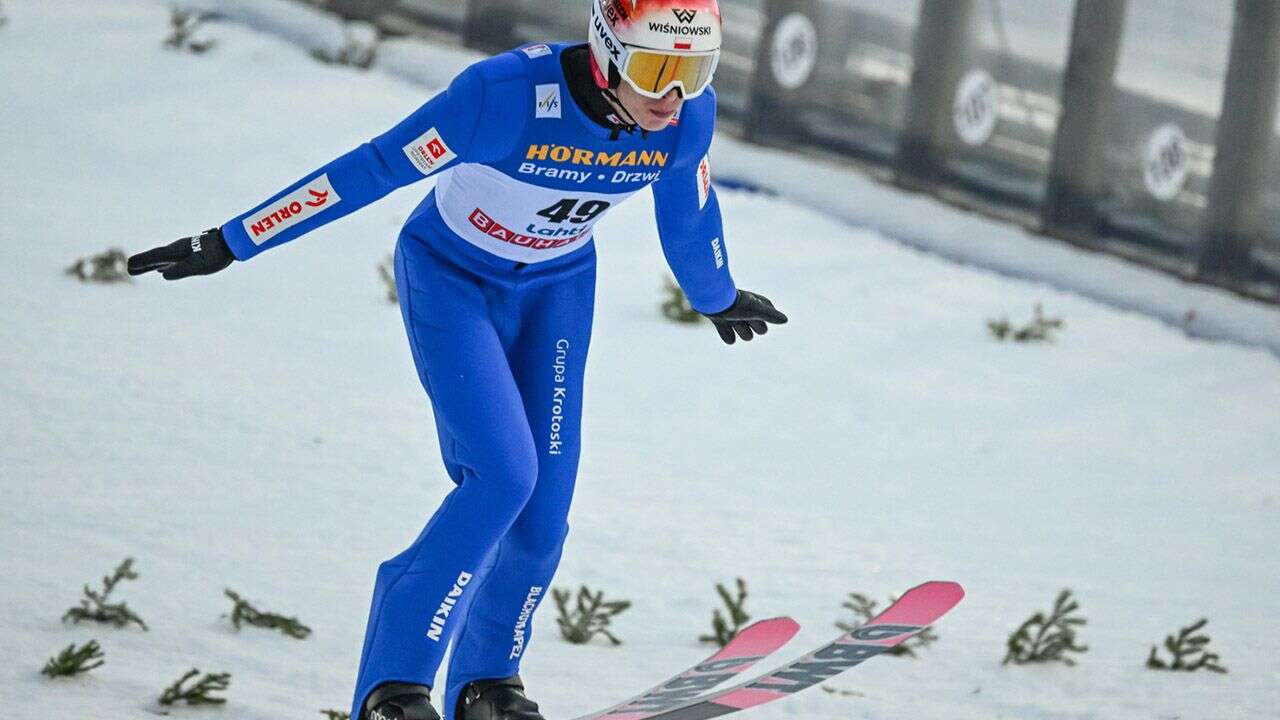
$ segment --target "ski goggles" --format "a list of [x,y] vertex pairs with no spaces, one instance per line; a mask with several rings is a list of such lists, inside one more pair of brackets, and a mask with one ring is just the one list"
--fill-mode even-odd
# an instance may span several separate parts
[[624,46],[627,54],[621,65],[621,74],[636,92],[649,98],[660,99],[673,89],[679,89],[685,99],[696,97],[704,92],[711,82],[719,60],[719,50],[679,53],[663,52]]

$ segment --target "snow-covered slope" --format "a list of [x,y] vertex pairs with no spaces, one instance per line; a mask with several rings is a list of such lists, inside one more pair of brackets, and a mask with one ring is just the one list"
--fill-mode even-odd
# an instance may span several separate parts
[[[857,695],[811,691],[752,713],[761,718],[1269,718],[1280,703],[1280,667],[1266,628],[1277,614],[1280,366],[1268,352],[1197,340],[1153,319],[1040,285],[953,264],[779,198],[723,192],[728,241],[740,285],[767,293],[793,320],[761,341],[726,349],[708,326],[672,326],[658,314],[663,267],[646,195],[601,223],[598,317],[588,381],[585,456],[560,585],[586,583],[636,603],[615,624],[624,646],[570,646],[557,638],[551,603],[539,613],[524,676],[551,719],[568,717],[625,696],[708,652],[694,640],[708,625],[717,581],[747,578],[756,617],[790,613],[805,626],[792,651],[831,637],[844,595],[856,589],[882,598],[931,577],[962,581],[970,595],[938,628],[942,640],[916,661],[879,659],[825,685]],[[168,10],[144,0],[8,1],[0,41],[0,262],[6,271],[0,290],[0,621],[0,707],[55,717],[147,718],[161,689],[190,667],[233,673],[226,717],[304,718],[348,703],[376,563],[408,544],[448,488],[395,307],[386,304],[373,267],[390,252],[398,225],[429,185],[422,183],[296,243],[214,277],[170,284],[151,277],[121,286],[81,285],[60,272],[77,257],[117,245],[133,252],[216,224],[395,122],[426,99],[427,91],[385,75],[321,66],[295,46],[234,24],[210,27],[219,47],[200,57],[162,50]],[[1081,636],[1092,648],[1077,667],[1000,667],[1006,634],[1065,585],[1076,590],[1089,621]],[[118,592],[153,628],[148,633],[61,625],[79,589],[131,555],[142,576]],[[1150,644],[1204,614],[1229,676],[1157,674],[1141,668]],[[306,641],[226,625],[224,587],[311,624],[316,633]],[[993,342],[983,321],[1004,314],[1021,320],[1036,302],[1068,322],[1056,345],[1018,346]],[[75,681],[46,681],[37,670],[57,649],[95,637],[103,644],[108,664]],[[922,235],[927,219],[917,205],[889,194],[876,213],[906,215]],[[1223,314],[1243,318],[1257,309],[1224,297]]]

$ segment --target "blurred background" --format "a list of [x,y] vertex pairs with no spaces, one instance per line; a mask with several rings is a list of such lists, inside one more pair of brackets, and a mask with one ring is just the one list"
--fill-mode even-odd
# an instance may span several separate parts
[[[1186,278],[1219,284],[1261,299],[1280,300],[1280,168],[1275,119],[1280,3],[1263,0],[723,0],[727,44],[716,82],[722,115],[749,140],[804,152],[841,156],[899,184],[997,215],[1075,244],[1115,253]],[[388,34],[447,35],[472,48],[494,52],[537,39],[582,37],[585,0],[310,0],[315,5],[373,23]]]

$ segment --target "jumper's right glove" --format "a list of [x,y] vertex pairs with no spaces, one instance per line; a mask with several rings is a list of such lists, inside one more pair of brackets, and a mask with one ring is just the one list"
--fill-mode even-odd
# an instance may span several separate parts
[[768,329],[767,323],[776,324],[785,324],[788,320],[787,316],[775,309],[773,303],[762,295],[739,289],[734,303],[728,308],[718,313],[705,315],[715,326],[722,340],[727,344],[733,345],[738,337],[745,341],[751,341],[755,335],[767,334]]
[[213,228],[198,236],[184,238],[164,246],[131,256],[128,260],[128,273],[134,276],[157,270],[167,280],[175,280],[196,275],[208,275],[222,270],[229,266],[235,259],[223,237],[220,228]]

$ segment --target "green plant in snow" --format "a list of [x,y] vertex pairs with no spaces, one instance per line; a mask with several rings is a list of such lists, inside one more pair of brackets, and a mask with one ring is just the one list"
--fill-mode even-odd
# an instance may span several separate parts
[[103,587],[101,591],[92,590],[86,583],[83,588],[84,596],[79,607],[70,608],[63,616],[63,622],[70,621],[77,624],[83,621],[90,621],[109,624],[122,629],[131,623],[139,625],[144,631],[148,629],[144,621],[127,607],[127,603],[108,603],[109,596],[122,580],[133,580],[138,578],[138,574],[132,569],[133,558],[126,558],[115,570],[112,575],[103,577]]
[[127,257],[123,251],[115,247],[100,254],[81,258],[66,269],[65,274],[78,278],[82,282],[115,283],[131,281],[127,272]]
[[87,672],[104,664],[104,656],[99,645],[96,640],[91,640],[83,646],[78,648],[73,644],[69,645],[58,655],[49,659],[41,672],[49,677],[68,677]]
[[1087,623],[1084,618],[1071,616],[1080,606],[1071,596],[1071,591],[1065,588],[1057,597],[1052,612],[1047,616],[1038,612],[1022,624],[1007,640],[1007,653],[1002,664],[1012,663],[1016,664],[1061,662],[1071,667],[1076,662],[1066,653],[1082,653],[1087,651],[1087,646],[1076,644],[1076,628]]
[[329,709],[327,710],[321,710],[320,713],[326,716],[327,720],[350,720],[350,715],[348,712],[337,710]]
[[611,619],[629,608],[631,604],[630,600],[603,601],[603,591],[592,592],[584,585],[579,588],[574,608],[570,609],[571,591],[564,589],[553,589],[553,596],[559,612],[557,620],[562,637],[570,643],[585,644],[597,635],[603,635],[615,646],[623,643],[607,629],[611,623]]
[[226,702],[225,698],[213,696],[212,693],[224,691],[229,687],[230,673],[206,673],[190,687],[184,687],[185,683],[201,673],[194,667],[162,692],[158,702],[162,705],[169,706],[181,701],[190,706],[199,705],[220,705]]
[[1055,332],[1063,328],[1065,324],[1061,318],[1048,318],[1044,316],[1041,304],[1037,303],[1034,309],[1034,315],[1031,322],[1018,328],[1014,327],[1005,316],[998,320],[988,320],[987,325],[989,330],[996,339],[1001,340],[1011,339],[1019,343],[1042,342],[1053,342]]
[[696,323],[703,319],[702,315],[693,309],[682,289],[669,277],[665,277],[664,280],[667,299],[660,305],[663,316],[677,323],[688,324]]
[[216,41],[210,40],[197,41],[194,36],[204,22],[214,16],[203,11],[172,7],[170,14],[170,33],[163,43],[165,47],[179,51],[186,51],[195,54],[202,54],[216,46]]
[[311,634],[311,629],[301,623],[295,617],[287,617],[273,613],[259,611],[232,590],[227,588],[224,593],[235,603],[229,619],[237,630],[244,624],[271,629],[279,629],[282,633],[297,639],[305,639]]
[[736,580],[737,594],[732,596],[728,590],[722,583],[717,583],[716,590],[722,601],[728,614],[727,620],[718,608],[714,611],[712,621],[712,634],[700,636],[700,642],[715,643],[722,647],[728,644],[746,624],[751,619],[745,608],[745,602],[748,593],[745,580],[739,576]]
[[[847,633],[852,632],[874,618],[878,612],[877,607],[878,603],[867,596],[859,593],[849,593],[848,599],[841,605],[859,616],[859,620],[849,623],[837,621],[835,626]],[[925,648],[940,638],[930,625],[911,638],[889,649],[885,654],[896,656],[917,657],[915,650]],[[889,602],[890,606],[897,601],[897,597],[891,597]]]
[[379,275],[386,287],[388,303],[398,304],[398,293],[395,281],[393,268],[394,266],[394,260],[392,256],[388,256],[386,260],[377,266],[377,270]]
[[1196,671],[1201,669],[1224,674],[1229,670],[1219,664],[1219,655],[1206,651],[1211,638],[1203,634],[1197,634],[1208,622],[1207,618],[1203,618],[1191,625],[1182,628],[1177,635],[1168,635],[1163,645],[1173,659],[1166,663],[1157,656],[1158,651],[1156,646],[1152,646],[1146,665],[1149,669],[1179,671]]

